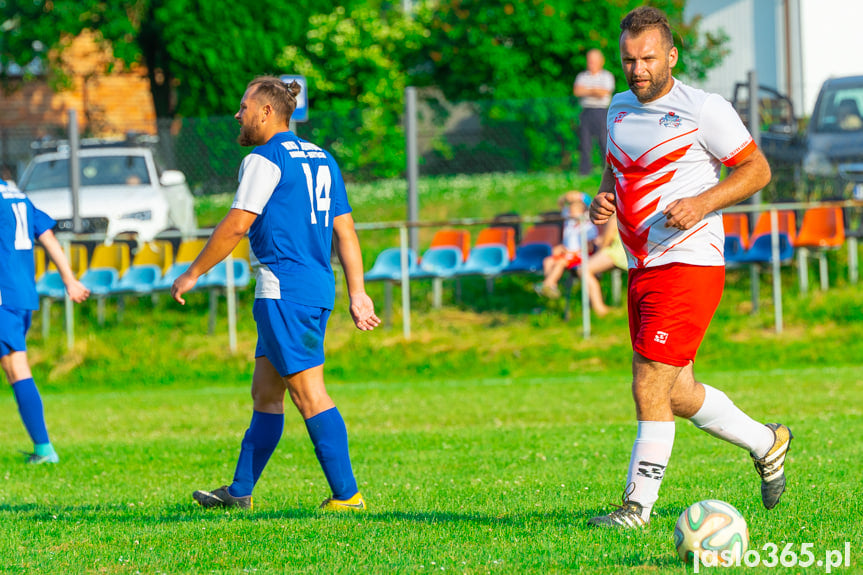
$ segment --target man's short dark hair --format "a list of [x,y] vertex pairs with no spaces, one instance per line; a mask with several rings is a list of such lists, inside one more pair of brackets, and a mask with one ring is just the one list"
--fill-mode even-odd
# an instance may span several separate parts
[[628,31],[633,36],[638,36],[648,30],[655,29],[659,30],[669,49],[674,46],[673,36],[667,16],[664,12],[654,7],[648,6],[641,6],[630,11],[622,20],[620,24],[621,34]]
[[285,83],[279,78],[272,76],[261,76],[254,79],[248,84],[247,89],[255,87],[254,94],[255,98],[270,104],[277,114],[284,117],[287,123],[290,119],[296,108],[297,104],[296,96],[300,93],[301,87],[299,83],[293,81],[289,84]]

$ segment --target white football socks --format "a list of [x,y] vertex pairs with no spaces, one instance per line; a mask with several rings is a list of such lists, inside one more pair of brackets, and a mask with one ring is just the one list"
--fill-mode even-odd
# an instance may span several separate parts
[[633,447],[627,478],[626,487],[627,499],[643,505],[642,518],[648,523],[651,510],[658,497],[659,491],[672,450],[675,433],[675,421],[666,422],[662,421],[639,421],[637,435]]
[[775,439],[772,430],[761,423],[748,416],[731,401],[725,393],[707,385],[703,385],[705,392],[704,402],[700,409],[690,419],[698,428],[716,437],[748,450],[754,457],[760,458],[767,454],[773,445]]

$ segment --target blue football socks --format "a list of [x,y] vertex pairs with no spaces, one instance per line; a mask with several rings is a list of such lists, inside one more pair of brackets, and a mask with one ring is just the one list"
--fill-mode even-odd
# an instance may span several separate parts
[[45,455],[53,454],[53,447],[51,447],[49,437],[44,418],[43,402],[33,379],[29,378],[16,382],[12,385],[21,418],[27,431],[35,445],[43,450],[50,450]]
[[273,414],[253,411],[251,422],[242,442],[241,449],[232,483],[227,490],[233,497],[242,497],[251,495],[254,487],[281,438],[284,425],[284,414]]
[[349,455],[347,431],[342,417],[337,408],[333,407],[306,420],[306,425],[315,449],[315,453],[321,465],[332,492],[332,498],[340,500],[346,500],[358,493],[358,488],[352,469]]

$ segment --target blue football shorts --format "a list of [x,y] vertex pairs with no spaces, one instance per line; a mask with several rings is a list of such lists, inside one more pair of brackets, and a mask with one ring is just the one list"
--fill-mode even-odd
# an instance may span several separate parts
[[26,351],[25,337],[31,325],[32,311],[26,310],[5,306],[0,306],[0,357],[4,357],[9,354],[16,351]]
[[253,315],[257,325],[258,336],[255,357],[267,357],[282,377],[324,364],[324,337],[331,310],[299,304],[284,300],[260,298],[253,303]]

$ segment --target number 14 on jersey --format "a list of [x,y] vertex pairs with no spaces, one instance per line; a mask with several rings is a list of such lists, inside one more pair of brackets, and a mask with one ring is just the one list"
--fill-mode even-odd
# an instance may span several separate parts
[[332,177],[330,169],[328,165],[319,165],[317,169],[317,173],[313,175],[311,166],[304,162],[302,166],[305,175],[309,197],[311,205],[311,224],[317,224],[318,220],[316,212],[324,212],[324,224],[327,228],[329,224],[329,213],[331,201],[330,195],[332,184]]

